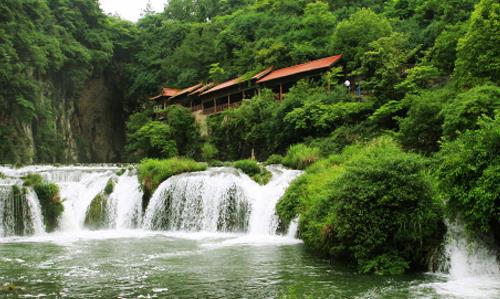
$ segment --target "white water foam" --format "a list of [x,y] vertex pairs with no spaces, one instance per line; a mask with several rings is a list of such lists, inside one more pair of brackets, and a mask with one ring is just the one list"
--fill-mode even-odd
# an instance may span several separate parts
[[291,238],[295,238],[297,237],[298,229],[298,223],[299,219],[298,218],[294,218],[290,223],[287,234],[287,237]]
[[141,191],[138,179],[134,171],[127,171],[119,177],[112,193],[109,198],[110,202],[108,213],[110,218],[111,227],[118,229],[130,229],[135,227],[139,223],[142,216],[142,200],[143,192]]
[[33,227],[33,232],[35,235],[44,234],[45,232],[45,226],[43,222],[43,218],[42,214],[39,200],[36,193],[30,188],[29,188],[26,195],[27,205],[29,207],[30,213],[30,221]]
[[468,241],[462,224],[449,224],[445,248],[446,262],[442,266],[443,270],[442,276],[447,280],[443,282],[427,284],[423,285],[424,288],[432,288],[440,297],[447,298],[464,298],[479,299],[500,298],[500,267],[494,250],[489,248],[479,240]]
[[207,232],[226,231],[242,231],[252,234],[275,235],[278,224],[278,219],[275,213],[276,204],[292,180],[301,173],[300,171],[288,170],[282,167],[272,166],[268,169],[274,174],[271,180],[266,186],[261,186],[241,172],[232,168],[213,168],[206,171],[184,174],[172,177],[161,184],[153,195],[145,215],[143,225],[144,229],[156,229],[186,231],[203,231]]
[[78,181],[71,181],[57,182],[60,188],[61,197],[64,201],[64,210],[60,224],[60,229],[64,231],[75,231],[84,229],[84,223],[87,211],[92,201],[99,193],[103,191],[108,181],[109,181],[115,172],[109,171],[103,172],[91,172],[83,174]]

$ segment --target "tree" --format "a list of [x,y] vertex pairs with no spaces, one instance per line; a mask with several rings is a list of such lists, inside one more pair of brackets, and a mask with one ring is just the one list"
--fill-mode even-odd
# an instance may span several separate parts
[[387,18],[381,15],[375,13],[369,9],[362,9],[353,14],[347,19],[338,24],[333,34],[332,45],[333,52],[345,55],[343,60],[347,62],[348,71],[352,71],[358,68],[362,62],[362,57],[368,49],[371,42],[375,41],[384,36],[389,36],[392,32],[392,28]]
[[455,140],[444,143],[441,152],[437,155],[436,168],[436,175],[439,181],[442,198],[447,202],[447,210],[452,219],[461,219],[465,222],[466,228],[472,235],[495,234],[496,244],[500,246],[500,187],[498,183],[500,179],[500,160],[498,154],[500,150],[500,116],[498,110],[494,118],[485,117],[480,121],[476,130],[467,130]]
[[500,21],[500,2],[493,0],[481,0],[476,6],[474,11],[471,16],[467,32],[458,42],[457,51],[457,59],[455,65],[455,72],[454,76],[465,86],[471,86],[477,81],[490,81],[500,84],[500,47],[497,46],[500,44],[500,28],[498,25]]

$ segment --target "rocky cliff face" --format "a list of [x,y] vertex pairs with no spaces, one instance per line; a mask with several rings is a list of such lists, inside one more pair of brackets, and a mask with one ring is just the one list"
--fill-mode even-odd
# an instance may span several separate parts
[[30,123],[6,114],[0,117],[0,126],[2,130],[0,138],[3,155],[0,159],[0,163],[71,163],[80,162],[84,163],[117,162],[121,161],[125,139],[124,124],[124,109],[122,103],[123,96],[112,84],[103,78],[89,80],[75,96],[68,96],[63,88],[57,87],[57,82],[43,81],[42,94],[35,95],[37,106],[46,108],[43,113],[38,110]]

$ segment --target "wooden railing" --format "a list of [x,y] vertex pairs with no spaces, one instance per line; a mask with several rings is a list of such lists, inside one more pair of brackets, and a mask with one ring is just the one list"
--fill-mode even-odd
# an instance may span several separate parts
[[203,114],[210,115],[208,114],[213,114],[221,112],[229,108],[235,108],[241,105],[241,102],[237,102],[235,103],[227,104],[227,103],[215,106],[210,107],[203,110]]
[[195,105],[191,108],[193,112],[196,111],[202,110],[203,108],[203,107],[200,103],[199,105]]

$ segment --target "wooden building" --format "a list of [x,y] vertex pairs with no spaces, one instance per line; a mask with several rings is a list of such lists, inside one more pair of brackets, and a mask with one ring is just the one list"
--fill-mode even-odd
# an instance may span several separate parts
[[318,78],[333,67],[341,59],[342,55],[336,55],[276,70],[270,67],[250,77],[241,76],[217,85],[211,84],[204,85],[200,83],[182,90],[170,88],[164,88],[162,94],[153,98],[156,103],[156,107],[160,109],[170,105],[178,104],[191,109],[194,112],[201,112],[206,115],[217,113],[222,111],[230,107],[235,107],[241,104],[244,99],[249,99],[256,95],[260,89],[265,88],[271,89],[276,95],[277,99],[281,100],[291,87],[299,80],[309,78]]

